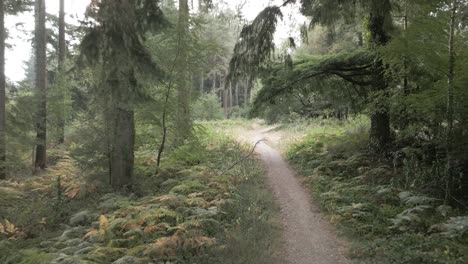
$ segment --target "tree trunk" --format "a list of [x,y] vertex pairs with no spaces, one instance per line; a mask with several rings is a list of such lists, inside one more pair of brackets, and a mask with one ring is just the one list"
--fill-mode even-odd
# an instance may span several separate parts
[[188,83],[190,78],[187,67],[188,63],[188,54],[186,50],[188,48],[184,44],[188,41],[187,39],[189,27],[189,8],[187,0],[179,0],[179,18],[177,27],[179,36],[179,58],[176,64],[180,67],[177,74],[178,102],[176,126],[177,130],[176,141],[176,145],[182,145],[191,135],[192,123],[191,119],[190,106],[191,95],[190,86]]
[[220,89],[221,94],[223,101],[223,106],[224,114],[225,118],[228,118],[228,106],[229,94],[227,89],[226,88],[226,77],[224,77],[221,85],[222,89]]
[[6,92],[5,69],[5,26],[4,22],[5,12],[5,8],[4,1],[1,1],[0,6],[0,180],[5,179],[7,174],[6,165]]
[[36,74],[35,79],[35,85],[38,98],[38,106],[36,118],[36,149],[35,168],[45,169],[46,163],[47,125],[47,86],[46,53],[46,30],[45,23],[46,17],[45,0],[36,0],[35,7],[35,45],[36,59],[35,70]]
[[111,181],[112,187],[121,188],[131,184],[133,172],[134,158],[134,141],[135,137],[134,112],[117,107],[114,110],[115,120],[113,126],[113,136],[110,160]]
[[448,78],[447,95],[447,134],[446,143],[447,147],[446,151],[447,153],[446,176],[446,193],[445,202],[449,203],[452,197],[453,182],[454,174],[453,140],[454,132],[454,82],[455,76],[454,72],[455,66],[455,59],[456,61],[454,46],[455,38],[456,16],[457,11],[458,7],[458,0],[454,0],[452,6],[450,19],[449,48]]
[[204,89],[205,83],[204,74],[202,73],[200,77],[201,78],[200,81],[201,81],[200,84],[200,95],[203,95],[204,93]]
[[384,147],[387,146],[390,141],[391,135],[389,127],[390,127],[390,118],[387,112],[375,112],[371,114],[371,127],[370,134],[371,144],[376,150],[380,151],[384,150]]
[[229,87],[229,115],[231,114],[233,106],[233,91],[232,82],[230,82]]
[[[58,68],[59,80],[62,80],[64,72],[64,65],[66,49],[65,36],[65,9],[64,0],[60,0],[59,23],[59,36],[58,59]],[[61,94],[60,103],[61,107],[60,110],[58,123],[59,129],[58,127],[59,133],[59,138],[58,140],[60,144],[64,143],[65,135],[65,104],[64,87],[60,87],[60,96]],[[62,86],[63,81],[60,85]]]
[[233,103],[237,106],[240,106],[239,99],[239,82],[236,82],[235,91],[235,103]]
[[247,80],[245,80],[243,81],[244,95],[244,106],[246,107],[249,103],[249,97],[248,88],[248,84]]
[[[408,74],[408,60],[405,56],[405,58],[403,58],[404,62],[403,64],[404,68],[404,75],[403,88],[405,96],[410,94],[408,83],[409,82],[408,79],[409,79]],[[408,23],[408,4],[409,3],[405,2],[405,10],[404,21],[405,41],[405,46],[407,49],[408,43],[407,37]]]
[[216,88],[217,76],[216,71],[213,75],[212,90],[211,92],[213,93],[216,92]]
[[[370,137],[371,147],[374,151],[379,152],[385,151],[391,141],[390,118],[388,110],[387,102],[379,102],[379,107],[371,115],[371,124]],[[371,34],[371,39],[374,50],[381,46],[385,46],[389,42],[390,38],[385,29],[385,15],[375,14],[371,13],[368,28]],[[377,58],[374,63],[373,70],[373,89],[376,91],[383,91],[385,94],[388,89],[388,84],[384,72],[384,66],[381,59]]]

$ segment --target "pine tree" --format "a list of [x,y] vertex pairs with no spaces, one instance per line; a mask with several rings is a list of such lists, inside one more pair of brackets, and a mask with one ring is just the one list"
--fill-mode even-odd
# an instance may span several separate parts
[[448,53],[449,59],[448,57],[447,90],[447,135],[446,142],[447,148],[446,181],[446,194],[445,201],[449,203],[452,197],[451,192],[453,188],[454,168],[453,146],[454,130],[454,90],[455,86],[454,82],[455,78],[455,62],[456,58],[455,49],[455,32],[457,25],[457,14],[459,6],[459,0],[453,0],[450,6],[451,10],[450,15],[449,40],[448,47],[449,51]]
[[[59,14],[59,34],[58,57],[58,75],[60,79],[63,78],[64,72],[64,66],[66,50],[65,29],[65,5],[64,0],[59,0],[60,9]],[[65,117],[64,108],[65,107],[61,107],[59,115],[58,127],[59,133],[59,140],[58,138],[59,143],[63,143],[65,139]],[[61,91],[61,95],[60,101],[61,99],[60,105],[64,106],[65,102],[64,93],[65,92]],[[60,87],[62,91],[65,87]]]
[[176,73],[176,82],[178,97],[178,104],[176,126],[176,145],[182,145],[186,139],[190,137],[192,128],[192,124],[190,108],[191,95],[191,91],[189,83],[189,60],[188,62],[189,57],[187,44],[189,40],[188,36],[189,32],[189,8],[187,0],[179,0],[179,15],[177,27],[178,47],[176,63],[175,64],[177,68]]
[[6,178],[6,116],[6,92],[5,69],[5,25],[4,21],[5,13],[5,5],[4,1],[1,1],[0,6],[0,180]]
[[159,6],[159,1],[143,0],[125,0],[119,1],[107,0],[93,2],[89,15],[97,22],[88,32],[81,44],[81,49],[84,57],[91,64],[99,67],[101,73],[99,85],[102,93],[102,99],[106,104],[106,114],[109,124],[109,163],[110,183],[117,188],[129,186],[132,182],[133,175],[135,140],[135,128],[134,111],[136,100],[143,95],[138,78],[143,75],[150,75],[161,76],[160,70],[154,62],[144,45],[145,33],[151,30],[158,30],[166,23]]
[[47,141],[47,74],[46,47],[47,43],[46,34],[46,28],[45,24],[46,18],[45,0],[36,0],[35,5],[35,55],[36,60],[35,67],[35,85],[37,94],[38,106],[36,117],[36,134],[37,132],[36,140],[37,140],[35,152],[35,168],[45,169],[46,165],[47,153],[46,149]]

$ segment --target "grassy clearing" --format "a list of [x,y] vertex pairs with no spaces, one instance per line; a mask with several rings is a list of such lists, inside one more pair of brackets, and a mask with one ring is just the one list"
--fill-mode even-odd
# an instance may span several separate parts
[[[247,149],[224,135],[208,130],[195,142],[173,151],[164,161],[165,166],[154,175],[154,157],[142,149],[137,154],[137,183],[129,193],[113,193],[102,184],[79,177],[81,172],[71,157],[61,160],[44,175],[24,182],[2,182],[0,192],[0,206],[2,229],[0,227],[0,263],[178,263],[280,263],[278,254],[280,230],[277,218],[277,210],[270,195],[265,189],[263,181],[263,170],[254,159],[249,159],[220,177],[220,173],[246,154]],[[57,187],[57,176],[61,176],[61,193]],[[58,203],[57,194],[63,198]]]
[[[438,199],[423,194],[415,187],[405,189],[402,178],[408,178],[406,164],[401,167],[396,167],[367,153],[367,122],[362,120],[341,125],[329,123],[315,126],[304,139],[291,145],[287,152],[287,157],[306,178],[313,194],[330,219],[353,243],[348,256],[358,263],[468,263],[468,217],[459,216],[464,213],[445,205]],[[284,133],[288,133],[289,126],[284,128]],[[300,128],[305,125],[295,125]]]

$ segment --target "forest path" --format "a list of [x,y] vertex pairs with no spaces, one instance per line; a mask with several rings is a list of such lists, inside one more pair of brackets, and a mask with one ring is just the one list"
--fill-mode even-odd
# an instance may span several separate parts
[[255,125],[251,130],[244,130],[237,133],[239,140],[253,144],[257,143],[260,140],[264,140],[257,145],[256,152],[264,163],[266,167],[268,175],[268,182],[280,207],[283,227],[284,251],[284,260],[290,264],[341,264],[348,263],[343,253],[345,247],[342,242],[338,240],[331,224],[323,218],[318,207],[311,198],[308,192],[301,184],[297,178],[295,173],[277,151],[269,145],[276,145],[287,136],[283,133],[274,130],[276,127],[262,128]]

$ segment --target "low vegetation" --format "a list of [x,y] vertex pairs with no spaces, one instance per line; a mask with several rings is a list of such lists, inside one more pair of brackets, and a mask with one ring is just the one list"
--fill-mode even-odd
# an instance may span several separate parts
[[166,166],[156,172],[154,159],[145,155],[143,148],[137,152],[138,180],[130,192],[112,192],[101,187],[99,182],[91,183],[79,177],[82,173],[74,159],[62,153],[63,157],[43,175],[22,181],[3,181],[0,192],[0,209],[3,219],[0,223],[0,263],[9,263],[191,263],[276,263],[279,228],[276,218],[276,208],[269,193],[263,188],[263,170],[254,159],[249,159],[229,171],[221,173],[246,154],[247,149],[223,135],[207,131],[197,141],[173,151],[165,161]]
[[[312,131],[303,139],[290,146],[287,152],[287,157],[304,176],[315,198],[327,214],[330,221],[340,227],[340,229],[351,241],[349,256],[358,263],[466,263],[468,259],[468,218],[465,210],[445,205],[442,197],[431,191],[437,187],[437,171],[443,171],[443,164],[433,163],[431,167],[417,162],[416,156],[395,157],[391,159],[371,155],[368,148],[368,122],[361,120],[341,123],[337,122],[318,125],[320,121],[316,122]],[[426,184],[429,176],[433,185]]]

